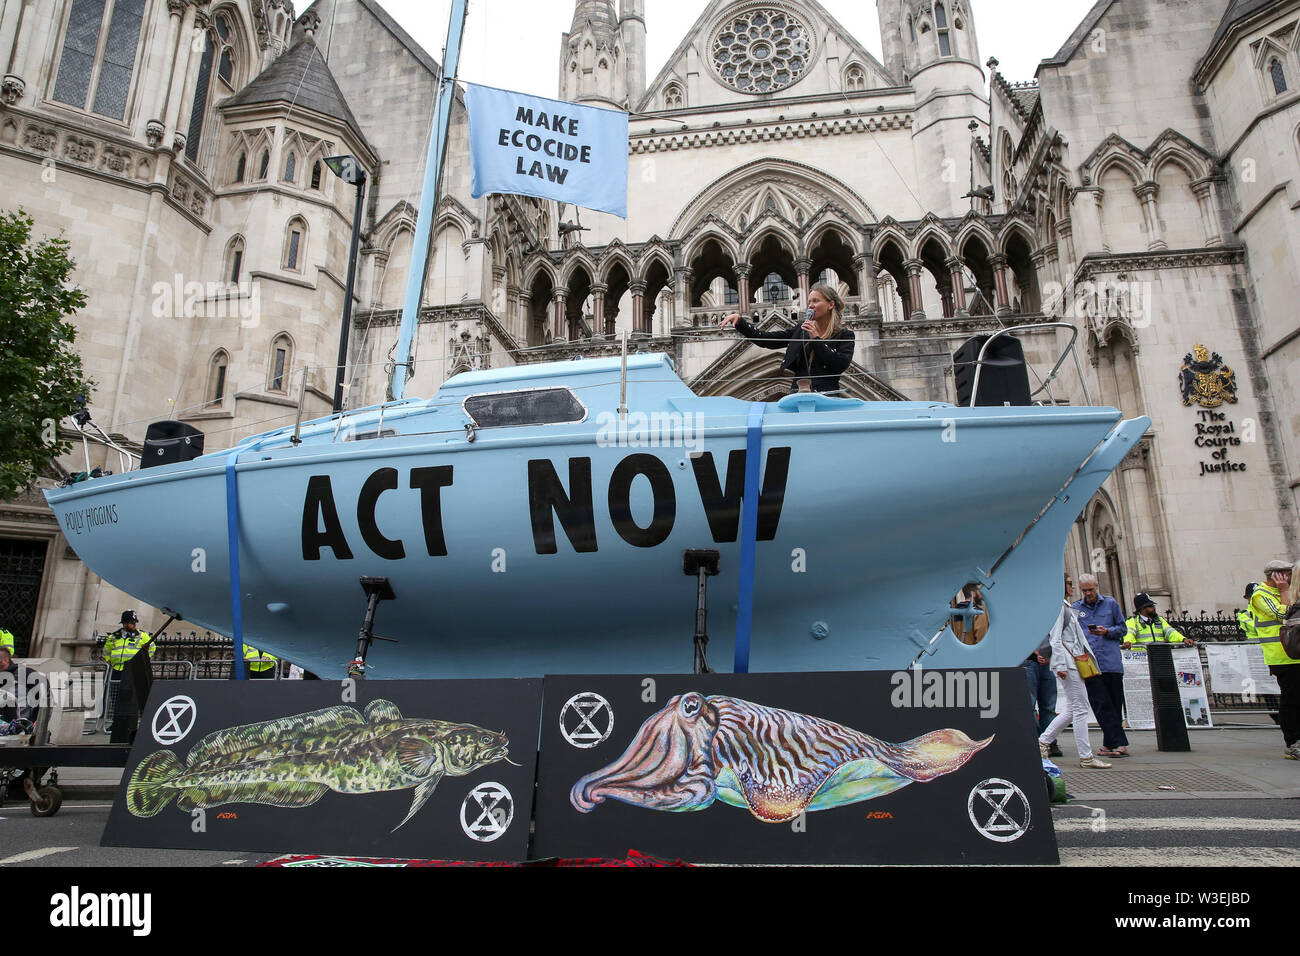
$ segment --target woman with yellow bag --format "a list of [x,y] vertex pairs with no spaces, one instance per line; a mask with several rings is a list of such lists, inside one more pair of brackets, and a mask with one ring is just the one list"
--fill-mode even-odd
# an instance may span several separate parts
[[1050,641],[1052,650],[1051,669],[1064,681],[1068,707],[1056,717],[1039,738],[1040,753],[1045,759],[1051,745],[1067,724],[1073,722],[1073,731],[1081,768],[1088,769],[1108,769],[1111,764],[1093,755],[1088,733],[1089,699],[1103,731],[1104,751],[1113,751],[1128,744],[1119,720],[1110,704],[1098,667],[1077,619],[1076,613],[1069,603],[1071,587],[1067,582],[1064,606],[1051,630]]

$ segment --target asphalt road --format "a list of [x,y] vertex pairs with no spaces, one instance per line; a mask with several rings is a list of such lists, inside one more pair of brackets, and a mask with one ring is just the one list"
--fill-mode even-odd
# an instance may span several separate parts
[[[1300,801],[1279,799],[1229,800],[1150,800],[1094,801],[1080,799],[1052,809],[1062,864],[1069,866],[1248,866],[1300,866]],[[73,867],[208,867],[253,866],[277,855],[239,852],[141,849],[98,846],[110,810],[107,801],[70,801],[52,818],[33,818],[25,802],[11,803],[0,809],[0,866]]]

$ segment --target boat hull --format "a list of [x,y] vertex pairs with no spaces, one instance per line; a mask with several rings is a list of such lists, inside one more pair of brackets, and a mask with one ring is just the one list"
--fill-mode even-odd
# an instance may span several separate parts
[[[696,588],[682,572],[683,551],[710,547],[720,552],[720,574],[709,580],[709,662],[717,671],[733,669],[741,563],[736,497],[750,425],[742,415],[713,415],[692,450],[604,440],[594,421],[522,435],[508,428],[469,436],[440,434],[324,445],[244,450],[236,459],[244,640],[323,676],[341,676],[353,654],[364,605],[360,576],[388,577],[397,599],[380,604],[374,632],[398,642],[377,644],[371,658],[374,678],[528,676],[550,673],[680,672],[690,667]],[[763,495],[755,560],[751,669],[760,671],[897,669],[927,652],[951,666],[1011,667],[1038,643],[1059,606],[1062,554],[1070,523],[1115,464],[1096,460],[1082,485],[1079,467],[1108,435],[1119,457],[1146,424],[1119,425],[1117,411],[1098,409],[881,409],[802,413],[770,408],[762,423]],[[70,543],[92,570],[142,601],[175,609],[193,624],[231,634],[226,458],[208,458],[102,479],[47,494]],[[981,645],[967,648],[949,634],[930,642],[946,623],[952,594],[968,581],[984,582],[991,627]],[[1065,531],[1024,534],[1072,477],[1078,486],[1050,509]],[[993,570],[1021,535],[1013,574]]]

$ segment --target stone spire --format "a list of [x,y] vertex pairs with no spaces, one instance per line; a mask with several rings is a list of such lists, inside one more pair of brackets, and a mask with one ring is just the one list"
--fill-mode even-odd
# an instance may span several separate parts
[[627,57],[619,20],[615,12],[613,0],[575,0],[575,13],[570,31],[563,35],[560,62],[560,99],[616,108],[625,108],[629,97],[627,74]]

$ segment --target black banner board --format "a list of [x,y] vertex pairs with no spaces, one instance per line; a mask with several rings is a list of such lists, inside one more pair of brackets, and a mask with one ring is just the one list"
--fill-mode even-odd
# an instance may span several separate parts
[[1023,672],[1010,670],[717,675],[546,677],[533,857],[621,857],[631,848],[660,857],[712,863],[869,864],[1057,864],[1057,849]]
[[317,853],[372,857],[465,860],[521,860],[526,858],[534,784],[542,681],[536,679],[465,681],[159,681],[154,685],[101,843],[111,846]]

